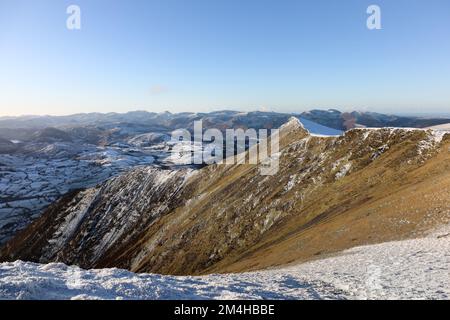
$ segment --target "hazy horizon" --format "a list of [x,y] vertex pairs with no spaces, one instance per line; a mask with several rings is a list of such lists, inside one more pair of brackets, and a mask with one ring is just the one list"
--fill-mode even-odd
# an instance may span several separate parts
[[394,112],[378,112],[367,110],[356,109],[352,110],[344,110],[337,108],[329,107],[331,108],[313,108],[304,110],[289,112],[285,112],[273,110],[261,110],[257,109],[247,110],[240,110],[236,108],[213,109],[206,111],[186,111],[172,112],[168,110],[158,111],[151,111],[143,109],[138,109],[121,112],[99,112],[95,111],[87,112],[83,112],[64,114],[32,114],[10,115],[0,115],[0,119],[4,120],[9,118],[34,117],[65,117],[78,115],[95,114],[123,114],[137,112],[159,113],[159,114],[163,113],[168,112],[172,114],[187,113],[206,113],[226,111],[239,112],[270,112],[290,114],[300,114],[304,112],[315,110],[323,110],[321,111],[335,110],[339,111],[343,113],[348,112],[371,112],[389,115],[401,116],[418,117],[433,117],[437,118],[441,117],[445,118],[450,117],[450,112],[436,113],[430,113],[424,112],[420,113]]
[[[64,115],[95,112],[103,113],[142,110],[153,112],[206,112],[225,109],[244,111],[263,110],[286,113],[335,108],[344,111],[358,110],[401,115],[450,115],[450,44],[448,40],[450,33],[450,2],[443,0],[392,1],[380,0],[319,1],[223,0],[212,1],[200,0],[187,2],[179,0],[151,1],[136,0],[132,4],[125,0],[107,1],[60,1],[0,0],[0,106],[0,116],[41,115]],[[77,4],[81,10],[81,30],[69,30],[66,25],[68,5]],[[377,4],[381,10],[381,30],[369,30],[366,25],[368,5]]]

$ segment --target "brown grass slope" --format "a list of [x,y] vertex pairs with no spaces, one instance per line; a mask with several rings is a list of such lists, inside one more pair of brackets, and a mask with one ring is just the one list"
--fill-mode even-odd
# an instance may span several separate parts
[[[413,237],[443,223],[450,223],[450,140],[448,135],[436,142],[432,131],[398,129],[352,130],[340,137],[313,137],[294,121],[282,128],[281,142],[280,171],[274,176],[260,176],[258,167],[249,165],[215,165],[207,167],[192,175],[175,196],[176,204],[149,219],[141,221],[139,228],[124,241],[123,237],[100,254],[91,252],[83,243],[89,242],[89,247],[97,247],[102,239],[92,224],[106,214],[91,202],[82,222],[69,242],[59,249],[63,254],[47,256],[49,245],[39,245],[27,251],[31,239],[36,243],[51,242],[52,233],[45,233],[43,223],[38,221],[10,242],[1,254],[4,261],[14,259],[70,262],[86,267],[121,267],[140,272],[154,272],[166,274],[201,274],[215,272],[238,272],[277,266],[298,261],[303,261],[334,253],[353,246]],[[66,199],[47,212],[40,220],[71,211]],[[127,210],[145,214],[145,207],[130,203]],[[109,200],[106,195],[102,201],[107,204]],[[91,225],[90,231],[81,225]]]
[[[149,230],[146,236],[124,255],[132,256],[143,248],[152,248],[142,260],[134,261],[130,268],[137,271],[153,271],[177,274],[252,270],[274,266],[338,251],[356,245],[373,243],[413,236],[450,218],[450,161],[447,142],[438,149],[431,148],[421,155],[417,143],[423,139],[426,131],[394,131],[386,129],[370,132],[367,140],[361,139],[365,132],[354,131],[341,138],[328,138],[304,137],[302,132],[292,132],[284,148],[279,173],[271,178],[258,175],[257,169],[243,166],[233,167],[210,168],[203,173],[215,182],[200,192],[197,201],[162,218],[159,226]],[[349,175],[336,181],[336,172],[349,161],[353,162]],[[295,181],[291,189],[287,188],[291,180]],[[164,228],[164,232],[157,232],[159,227]]]

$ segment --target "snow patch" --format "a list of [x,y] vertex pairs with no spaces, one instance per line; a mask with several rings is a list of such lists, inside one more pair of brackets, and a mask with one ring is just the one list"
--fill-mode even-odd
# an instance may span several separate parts
[[336,180],[338,180],[346,176],[347,174],[350,170],[352,166],[352,164],[353,163],[349,162],[345,164],[344,164],[336,174],[335,176]]

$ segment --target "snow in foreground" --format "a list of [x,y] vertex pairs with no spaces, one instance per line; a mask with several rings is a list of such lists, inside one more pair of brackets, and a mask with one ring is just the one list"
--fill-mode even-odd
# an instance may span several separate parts
[[281,269],[249,273],[198,277],[178,277],[149,274],[137,274],[117,269],[86,270],[55,263],[43,265],[18,261],[0,264],[0,299],[7,299],[359,299],[448,299],[450,295],[450,234],[443,231],[427,238],[379,244],[349,249],[338,256]]

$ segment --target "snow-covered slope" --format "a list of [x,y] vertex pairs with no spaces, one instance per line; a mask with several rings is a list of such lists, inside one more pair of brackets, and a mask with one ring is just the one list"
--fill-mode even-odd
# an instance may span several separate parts
[[308,130],[311,135],[320,136],[338,136],[344,133],[343,132],[343,131],[324,126],[315,122],[311,121],[301,117],[299,117],[300,122],[303,124],[304,128]]
[[450,123],[445,124],[439,125],[438,125],[427,128],[429,129],[441,131],[450,131]]
[[99,147],[91,145],[68,143],[53,143],[49,144],[29,144],[23,147],[28,153],[14,154],[0,154],[0,246],[9,239],[18,231],[24,228],[34,219],[38,217],[47,206],[71,190],[75,190],[81,188],[92,187],[134,167],[150,165],[156,160],[151,154],[139,149],[112,147]]
[[43,265],[18,261],[0,264],[0,299],[448,299],[450,295],[450,234],[444,230],[426,238],[385,243],[377,245],[358,247],[345,251],[338,256],[280,269],[238,274],[213,275],[198,277],[177,277],[152,274],[137,274],[119,269],[108,269],[86,270],[55,263]]

